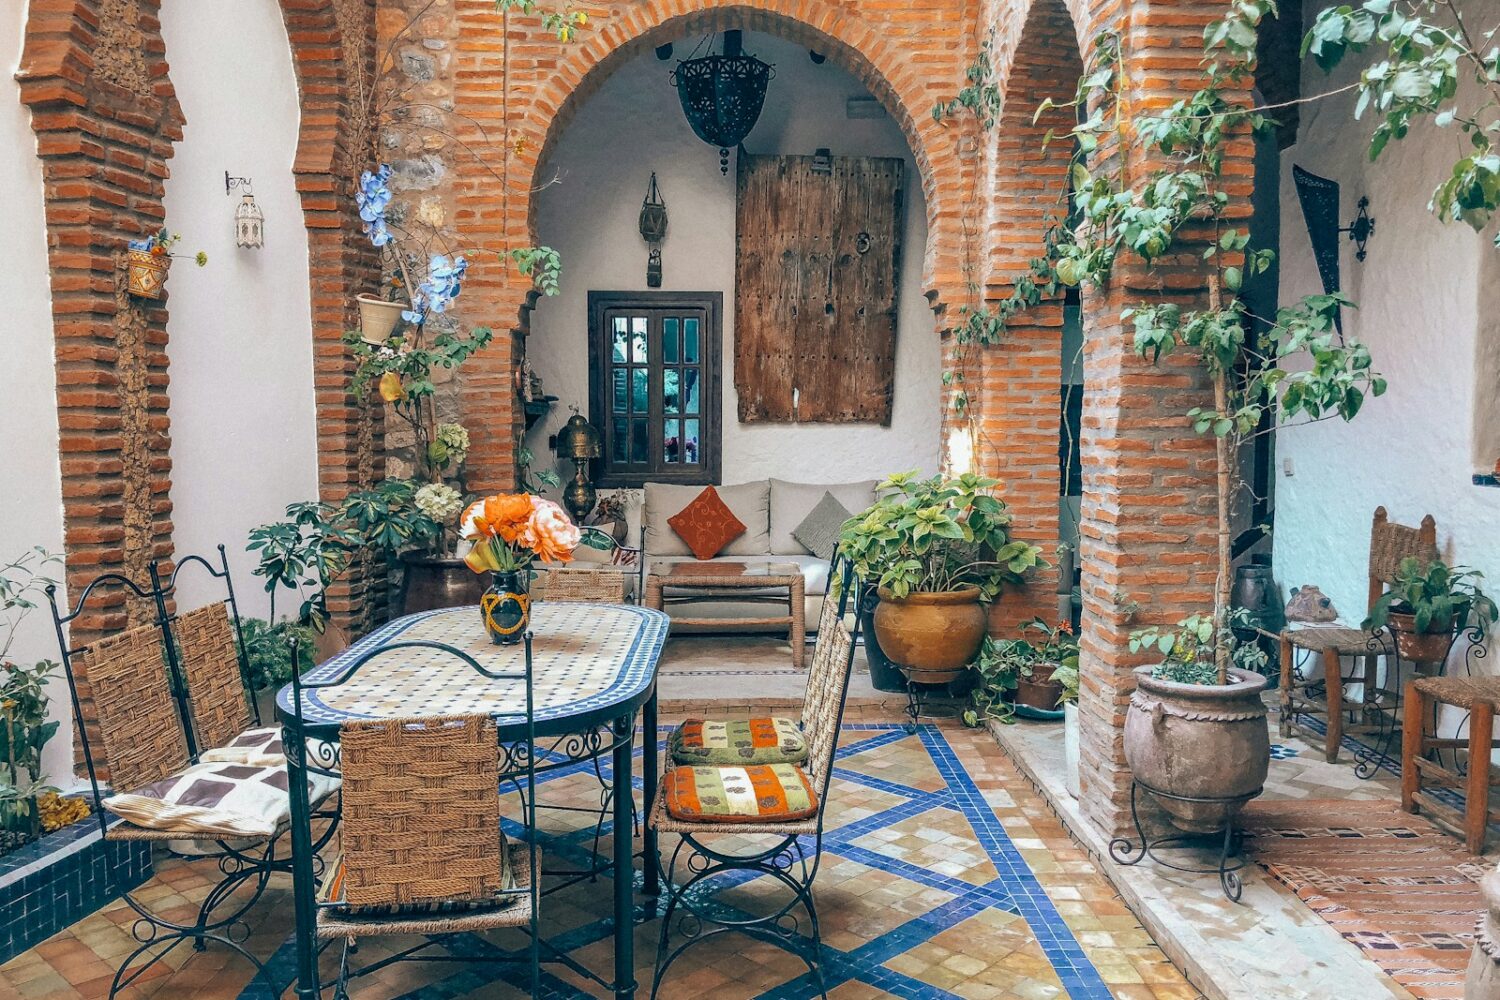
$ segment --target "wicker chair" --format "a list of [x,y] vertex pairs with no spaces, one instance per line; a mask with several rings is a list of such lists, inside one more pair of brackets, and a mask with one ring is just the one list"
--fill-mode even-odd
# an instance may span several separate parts
[[612,566],[599,569],[544,569],[537,573],[531,587],[531,596],[538,601],[586,603],[623,603],[626,596],[626,575]]
[[[106,784],[116,793],[132,793],[176,779],[199,761],[198,747],[170,666],[176,654],[161,587],[143,588],[119,574],[108,573],[85,585],[76,604],[65,612],[59,607],[55,587],[46,588],[94,802],[104,802]],[[191,844],[191,857],[213,859],[222,875],[189,924],[156,916],[131,892],[122,896],[139,917],[136,934],[141,943],[119,965],[108,994],[111,998],[136,981],[177,946],[188,940],[200,952],[211,942],[228,948],[249,961],[264,984],[271,983],[260,960],[235,940],[247,914],[263,894],[271,874],[290,871],[289,858],[276,854],[283,826],[270,836],[233,837],[184,826],[145,826],[126,820],[112,823],[102,807],[95,811],[103,839],[110,841],[148,841],[176,848]],[[66,630],[106,590],[123,595],[147,622],[79,647],[70,645]],[[86,678],[93,718],[86,718],[79,686]],[[324,846],[336,828],[330,825],[314,849]],[[144,964],[131,968],[141,956],[149,956]],[[268,778],[274,769],[258,769]]]
[[[453,654],[490,679],[524,680],[526,695],[525,742],[501,749],[494,719],[481,715],[372,720],[340,726],[338,747],[327,761],[310,761],[307,754],[290,758],[292,773],[338,773],[342,780],[342,858],[329,865],[317,905],[317,938],[343,942],[334,999],[347,1000],[349,981],[402,961],[445,961],[448,956],[424,954],[446,935],[515,927],[527,931],[530,996],[539,996],[540,940],[537,926],[540,862],[535,833],[536,758],[531,636],[525,636],[525,673],[489,672],[466,653],[446,644],[421,640],[396,642],[369,650],[337,678],[320,684],[293,679],[294,716],[287,728],[304,734],[303,692],[345,685],[367,661],[394,648],[427,647]],[[499,789],[504,782],[522,789],[527,843],[508,845],[501,829]],[[422,941],[356,969],[350,962],[359,938],[419,935]]]
[[[1490,822],[1500,818],[1489,806],[1492,786],[1499,780],[1491,763],[1491,754],[1500,744],[1494,738],[1494,718],[1500,702],[1500,677],[1423,677],[1409,683],[1405,696],[1401,778],[1402,808],[1409,813],[1423,812],[1445,829],[1461,834],[1471,855],[1482,854]],[[1467,737],[1440,738],[1428,732],[1429,719],[1435,719],[1438,705],[1452,705],[1469,713]],[[1463,789],[1465,794],[1462,810],[1423,790],[1429,786]],[[1455,760],[1452,768],[1443,766],[1442,749],[1455,750]],[[1467,770],[1461,770],[1456,757],[1457,749],[1467,749]],[[1428,758],[1436,750],[1435,759]]]
[[[808,966],[824,996],[820,926],[812,890],[821,857],[825,810],[858,634],[857,615],[850,621],[827,600],[810,667],[802,725],[807,738],[807,759],[801,770],[815,796],[815,813],[804,818],[777,822],[690,820],[673,815],[666,802],[673,774],[702,768],[673,768],[664,776],[647,822],[657,833],[678,834],[681,839],[668,860],[657,859],[666,883],[667,901],[662,917],[652,995],[654,1000],[670,967],[688,948],[718,933],[736,931],[789,948]],[[707,882],[720,877],[732,885],[745,877],[768,876],[790,890],[793,897],[767,915],[756,917],[725,913],[714,905]],[[720,844],[707,845],[703,838],[717,836],[775,838],[768,847],[732,850]],[[800,904],[808,916],[808,936],[799,935],[795,911]],[[672,946],[675,919],[685,940]],[[688,877],[680,885],[674,881],[679,869]],[[849,575],[846,569],[844,593],[849,593]]]
[[[1283,737],[1293,735],[1296,715],[1324,714],[1327,722],[1324,743],[1326,761],[1335,763],[1344,735],[1389,731],[1398,706],[1383,706],[1378,676],[1379,658],[1395,652],[1387,633],[1372,633],[1359,628],[1315,626],[1299,629],[1285,629],[1280,635],[1280,730]],[[1368,602],[1371,607],[1395,578],[1401,561],[1409,556],[1429,561],[1437,556],[1435,520],[1428,514],[1417,529],[1389,521],[1385,507],[1377,507],[1372,520],[1368,581]],[[1315,694],[1316,682],[1309,681],[1297,664],[1297,651],[1320,655],[1324,668],[1323,697]],[[1340,656],[1359,657],[1359,666],[1350,675],[1344,672]],[[1344,691],[1356,684],[1363,686],[1360,702],[1346,700]],[[1345,717],[1357,713],[1357,720],[1346,724]]]

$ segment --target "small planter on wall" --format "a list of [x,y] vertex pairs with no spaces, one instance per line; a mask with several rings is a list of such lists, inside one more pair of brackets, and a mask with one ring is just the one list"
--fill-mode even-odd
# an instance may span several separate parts
[[402,312],[410,307],[405,303],[388,301],[375,296],[362,294],[356,297],[360,320],[360,337],[363,342],[376,347],[383,346],[389,341],[402,317]]
[[130,294],[140,298],[156,300],[161,298],[171,262],[170,256],[165,253],[154,253],[148,249],[141,249],[133,246],[127,250],[127,286]]

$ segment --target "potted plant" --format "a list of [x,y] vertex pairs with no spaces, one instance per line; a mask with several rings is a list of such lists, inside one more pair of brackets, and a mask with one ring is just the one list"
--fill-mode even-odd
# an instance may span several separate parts
[[[1049,626],[1039,617],[1022,626],[1023,637],[1010,641],[1020,660],[1015,699],[1017,704],[1045,712],[1059,711],[1064,686],[1055,676],[1057,670],[1068,664],[1076,671],[1079,653],[1078,642],[1069,623],[1060,623],[1056,626]],[[1029,632],[1035,639],[1024,638]]]
[[875,633],[884,652],[917,683],[948,683],[962,674],[974,659],[986,634],[989,604],[997,599],[1004,583],[1023,583],[1026,574],[1045,562],[1038,547],[1009,538],[1011,519],[1005,504],[992,493],[998,481],[968,474],[952,479],[938,476],[923,480],[913,472],[892,476],[879,486],[880,497],[868,510],[846,522],[841,533],[840,551],[853,562],[856,574],[877,584],[880,599],[874,614]]
[[1497,606],[1480,588],[1482,573],[1465,567],[1449,567],[1440,558],[1427,563],[1409,556],[1400,563],[1393,586],[1376,600],[1363,626],[1368,630],[1388,629],[1393,634],[1400,656],[1415,662],[1440,663],[1445,660],[1456,630],[1475,627],[1482,636],[1497,619]]
[[42,752],[59,727],[59,723],[48,719],[47,685],[54,677],[59,665],[50,659],[31,663],[15,663],[9,655],[22,620],[34,609],[45,587],[55,582],[45,570],[62,560],[38,547],[0,567],[0,855],[34,840],[41,833],[43,817],[38,798],[57,791],[43,783]]
[[1008,724],[1014,721],[1013,699],[1019,676],[1019,662],[991,636],[987,635],[983,638],[978,654],[971,665],[974,676],[974,683],[969,692],[969,706],[962,715],[964,725],[977,727],[990,720]]
[[570,562],[581,539],[581,533],[558,504],[530,493],[497,494],[472,504],[462,516],[460,534],[471,545],[464,561],[475,574],[490,574],[490,583],[479,601],[486,630],[495,644],[513,644],[522,640],[530,617],[530,569],[533,561]]
[[1076,799],[1080,796],[1080,743],[1078,703],[1080,680],[1078,658],[1076,654],[1059,665],[1052,675],[1054,681],[1060,685],[1061,691],[1058,701],[1064,712],[1065,780],[1068,792]]
[[[143,238],[129,241],[127,248],[127,289],[130,294],[142,298],[155,300],[161,298],[171,261],[175,255],[170,252],[182,237],[163,228],[155,233]],[[199,250],[193,257],[199,268],[207,264],[207,255]]]

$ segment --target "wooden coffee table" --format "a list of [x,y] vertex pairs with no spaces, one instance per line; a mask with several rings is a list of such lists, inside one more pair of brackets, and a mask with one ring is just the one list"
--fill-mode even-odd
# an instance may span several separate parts
[[[805,580],[800,566],[794,563],[748,563],[725,562],[691,563],[675,563],[665,572],[648,574],[643,601],[648,608],[669,612],[672,628],[696,629],[734,627],[762,629],[786,627],[792,649],[793,666],[799,669],[803,667],[805,640]],[[740,603],[774,605],[786,604],[786,613],[763,616],[694,617],[675,613],[674,609],[728,599]],[[774,591],[770,593],[752,593],[756,591]],[[669,595],[664,592],[669,588],[674,592]]]

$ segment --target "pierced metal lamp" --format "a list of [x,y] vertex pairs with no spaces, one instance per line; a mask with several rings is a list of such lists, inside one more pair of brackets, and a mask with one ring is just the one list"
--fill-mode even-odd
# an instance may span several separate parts
[[235,209],[235,234],[236,246],[240,248],[259,249],[264,246],[264,214],[255,201],[250,178],[244,177],[233,177],[226,170],[225,175],[226,196],[231,194],[236,187],[243,191],[241,203]]
[[684,113],[695,134],[706,143],[720,148],[721,173],[727,174],[729,150],[739,145],[754,127],[761,113],[768,83],[774,77],[773,66],[742,52],[742,35],[737,29],[724,32],[723,53],[680,61],[671,75],[671,82],[677,88]]
[[575,463],[575,476],[564,489],[563,504],[576,523],[581,523],[595,505],[598,491],[588,478],[588,465],[590,460],[600,457],[602,450],[601,434],[574,407],[572,415],[557,436],[556,450],[557,456]]

